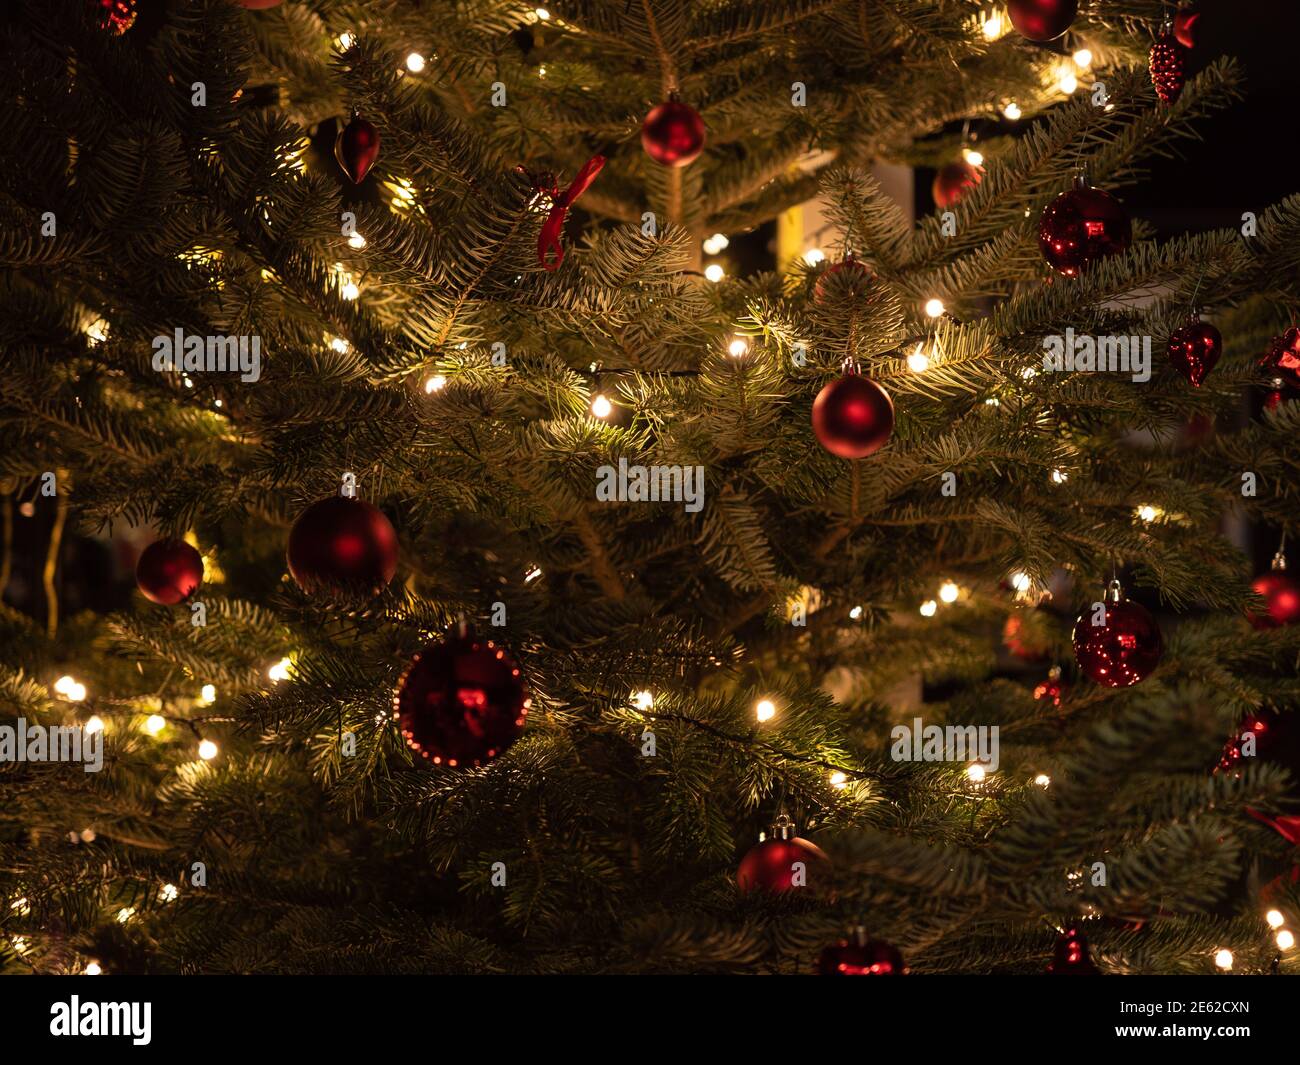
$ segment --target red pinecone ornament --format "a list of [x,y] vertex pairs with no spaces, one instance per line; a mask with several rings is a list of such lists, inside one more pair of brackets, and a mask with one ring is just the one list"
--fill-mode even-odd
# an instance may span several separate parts
[[1187,324],[1174,331],[1170,336],[1167,351],[1172,364],[1194,387],[1199,387],[1220,358],[1222,351],[1222,337],[1217,328],[1193,315]]
[[1287,570],[1285,556],[1279,551],[1273,561],[1271,570],[1257,578],[1252,585],[1253,590],[1265,600],[1265,609],[1263,613],[1253,611],[1248,615],[1252,625],[1258,629],[1269,629],[1294,624],[1300,620],[1300,582]]
[[741,860],[737,874],[737,882],[741,891],[747,893],[757,891],[777,893],[809,889],[815,891],[828,879],[831,867],[830,859],[821,849],[809,841],[796,836],[793,822],[787,815],[781,815],[771,829],[771,837],[753,846]]
[[850,372],[824,386],[814,400],[811,417],[814,430],[819,441],[828,452],[845,459],[859,459],[873,454],[888,442],[894,427],[894,410],[892,401],[885,389],[869,377]]
[[1186,50],[1172,33],[1164,33],[1153,44],[1149,54],[1149,67],[1151,79],[1157,95],[1164,104],[1170,104],[1177,100],[1181,93],[1186,79],[1185,65],[1186,57]]
[[335,157],[346,176],[355,184],[361,184],[378,158],[380,143],[379,133],[371,123],[354,114],[348,124],[339,131],[335,144]]
[[1130,219],[1117,199],[1103,190],[1089,186],[1086,178],[1080,178],[1072,189],[1056,197],[1044,210],[1040,220],[1039,233],[1040,248],[1048,264],[1066,277],[1077,277],[1094,261],[1126,251],[1131,244],[1132,230]]
[[1300,387],[1300,328],[1292,326],[1280,337],[1274,337],[1267,352],[1260,360],[1260,365],[1265,371],[1282,378],[1293,386]]
[[1060,935],[1055,944],[1053,960],[1045,972],[1050,975],[1100,975],[1100,972],[1091,959],[1089,946],[1085,935],[1074,926]]
[[675,100],[670,100],[653,108],[646,117],[641,128],[641,137],[644,150],[656,161],[665,166],[680,167],[690,164],[702,153],[705,143],[705,127],[702,117],[693,107]]
[[1012,24],[1023,37],[1036,42],[1045,42],[1055,39],[1067,31],[1077,15],[1079,0],[1008,0],[1007,7]]
[[186,600],[199,586],[205,574],[201,555],[193,546],[179,539],[163,539],[150,544],[141,554],[136,567],[136,582],[141,592],[154,603],[171,606]]
[[90,5],[96,16],[99,28],[118,36],[126,33],[135,23],[138,15],[137,0],[91,0]]
[[945,209],[959,203],[966,193],[981,182],[984,170],[962,159],[945,164],[937,173],[932,186],[932,195],[938,209]]
[[1131,686],[1146,678],[1160,662],[1163,654],[1163,642],[1159,627],[1148,611],[1140,604],[1124,598],[1118,581],[1113,581],[1107,594],[1103,620],[1099,617],[1094,604],[1087,607],[1076,620],[1072,636],[1075,655],[1082,672],[1093,681],[1106,687],[1117,688]]
[[821,952],[818,962],[818,975],[832,976],[906,975],[908,971],[901,954],[893,945],[883,940],[871,939],[867,937],[864,930],[858,929],[850,939],[842,939],[828,946]]
[[394,717],[407,744],[429,762],[451,766],[477,766],[498,756],[516,740],[523,729],[531,701],[520,671],[511,658],[491,640],[483,641],[467,633],[452,635],[416,655],[398,683],[393,699]]
[[397,568],[398,541],[391,523],[378,509],[361,500],[339,495],[319,500],[302,512],[290,531],[287,554],[289,570],[296,583],[307,593],[350,592],[356,594],[378,594],[391,580]]

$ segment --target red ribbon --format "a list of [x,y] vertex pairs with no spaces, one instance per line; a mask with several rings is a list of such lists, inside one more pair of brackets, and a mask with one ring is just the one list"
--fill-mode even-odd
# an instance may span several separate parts
[[[567,211],[594,181],[606,162],[605,157],[597,155],[589,159],[578,172],[570,185],[561,194],[556,186],[549,190],[552,200],[552,207],[539,235],[538,252],[539,263],[548,271],[555,271],[563,261],[564,251],[560,238]],[[549,254],[554,252],[554,261],[549,261]]]

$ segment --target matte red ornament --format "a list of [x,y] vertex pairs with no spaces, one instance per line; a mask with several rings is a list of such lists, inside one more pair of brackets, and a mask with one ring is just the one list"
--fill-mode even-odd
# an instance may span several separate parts
[[1076,620],[1072,637],[1076,659],[1083,673],[1096,683],[1113,688],[1133,686],[1146,678],[1161,661],[1163,650],[1162,636],[1157,623],[1143,606],[1124,597],[1118,581],[1112,581],[1104,605],[1104,620],[1096,604],[1090,605]]
[[1198,12],[1183,9],[1176,12],[1173,17],[1173,33],[1178,42],[1184,47],[1190,50],[1196,47],[1195,36],[1197,32],[1197,24],[1201,16]]
[[1168,343],[1168,355],[1173,366],[1195,387],[1199,387],[1219,360],[1222,352],[1222,337],[1217,328],[1193,315],[1186,324],[1172,333]]
[[1292,326],[1282,336],[1273,338],[1267,353],[1260,359],[1260,366],[1267,372],[1274,374],[1293,386],[1300,386],[1300,328]]
[[946,164],[937,171],[932,187],[932,195],[937,207],[943,209],[957,205],[967,192],[981,182],[984,171],[982,167],[976,166],[964,160],[956,160]]
[[1100,975],[1100,971],[1090,957],[1090,949],[1086,936],[1075,927],[1071,927],[1061,934],[1056,941],[1053,960],[1045,972],[1050,975]]
[[1007,7],[1012,24],[1023,37],[1036,42],[1046,42],[1059,37],[1069,29],[1077,15],[1079,0],[1008,0]]
[[335,144],[336,159],[348,178],[356,185],[362,182],[378,158],[380,143],[379,133],[372,124],[355,113],[348,124],[339,131]]
[[126,33],[135,23],[138,16],[137,0],[90,0],[90,5],[96,16],[99,28],[118,36]]
[[814,288],[814,301],[819,304],[825,303],[828,297],[838,293],[854,298],[864,295],[869,289],[874,276],[869,267],[849,254],[840,261],[829,266],[818,275]]
[[296,520],[289,534],[287,561],[292,578],[308,594],[345,592],[376,594],[390,582],[397,568],[398,543],[395,531],[386,516],[375,507],[361,500],[338,495],[322,499],[308,507]]
[[152,602],[169,606],[180,603],[192,595],[202,582],[204,570],[201,554],[193,547],[181,539],[163,539],[150,544],[140,555],[136,569],[136,582],[141,592]]
[[398,682],[393,701],[394,717],[407,744],[429,762],[452,767],[475,766],[494,758],[514,743],[523,729],[531,700],[519,669],[503,649],[490,640],[481,640],[467,632],[453,635],[417,654]]
[[1186,50],[1171,32],[1166,32],[1155,40],[1149,54],[1149,72],[1155,91],[1162,102],[1167,105],[1176,101],[1182,92],[1186,78]]
[[1300,620],[1300,581],[1287,571],[1285,556],[1279,551],[1273,561],[1271,570],[1257,578],[1252,585],[1253,590],[1265,600],[1265,608],[1263,614],[1253,609],[1248,615],[1252,625],[1258,629],[1269,629],[1294,624]]
[[1039,226],[1039,241],[1042,252],[1049,265],[1058,272],[1068,277],[1076,277],[1095,261],[1127,250],[1133,238],[1130,219],[1117,199],[1103,190],[1089,186],[1086,177],[1081,177],[1074,188],[1058,196],[1044,209]]
[[887,443],[893,431],[895,418],[892,400],[884,388],[867,376],[849,372],[824,386],[814,400],[811,416],[813,428],[820,443],[829,452],[843,459],[859,459],[873,454]]
[[644,150],[656,161],[665,166],[680,167],[690,164],[702,153],[705,143],[705,125],[698,111],[686,104],[675,100],[670,100],[653,108],[646,117],[641,128],[641,138]]
[[831,976],[906,975],[909,971],[900,952],[891,944],[883,940],[868,938],[863,929],[857,929],[852,937],[840,940],[828,946],[821,952],[818,962],[818,975]]
[[774,893],[784,893],[796,890],[817,890],[829,877],[831,866],[829,857],[813,843],[796,836],[793,821],[783,813],[771,828],[770,837],[751,848],[741,860],[737,874],[737,882],[741,891],[747,893],[758,891]]

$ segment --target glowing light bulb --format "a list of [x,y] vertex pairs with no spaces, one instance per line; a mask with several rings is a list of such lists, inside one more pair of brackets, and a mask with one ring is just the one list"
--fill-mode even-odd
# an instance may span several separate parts
[[539,78],[544,78],[546,75],[546,66],[539,66],[538,70],[538,74]]
[[87,690],[84,684],[74,682],[70,687],[67,693],[67,698],[73,702],[77,702],[84,701],[87,696]]
[[999,13],[994,13],[984,20],[982,27],[982,32],[985,39],[991,41],[996,40],[1002,36],[1004,32],[1003,16]]
[[200,742],[198,750],[199,757],[204,760],[212,760],[217,756],[219,749],[217,744],[210,740],[205,739]]
[[1002,114],[1010,121],[1018,121],[1022,116],[1022,112],[1017,103],[1013,101],[1007,103],[1003,108]]
[[725,276],[725,272],[723,268],[720,264],[714,263],[707,266],[704,272],[706,279],[714,283],[720,282]]
[[292,664],[290,658],[282,658],[281,660],[270,667],[267,672],[268,678],[273,682],[278,682],[287,679],[289,675],[290,668]]
[[639,709],[645,711],[653,708],[654,704],[654,698],[652,693],[647,690],[642,690],[634,695],[633,700],[635,706]]
[[363,249],[367,243],[366,238],[358,232],[354,232],[348,239],[349,246],[358,250]]
[[984,783],[987,777],[988,773],[984,766],[977,763],[971,763],[966,770],[966,775],[969,781],[974,784],[980,784]]
[[341,50],[345,51],[351,47],[355,40],[354,36],[348,32],[344,32],[334,39],[335,45]]
[[1081,69],[1086,69],[1090,67],[1093,59],[1093,56],[1090,50],[1084,48],[1074,52],[1072,58],[1074,63]]
[[108,339],[109,333],[109,324],[102,317],[94,320],[86,327],[85,332],[88,340],[93,344],[99,344],[104,342]]
[[1034,379],[1037,375],[1037,368],[1030,366],[1022,368],[1020,375],[1024,381],[1028,381]]
[[1151,505],[1142,505],[1137,508],[1136,513],[1137,517],[1143,522],[1148,524],[1154,522],[1162,513],[1160,509]]
[[1276,929],[1281,927],[1284,923],[1284,916],[1278,909],[1272,909],[1266,913],[1265,918],[1270,927]]
[[717,255],[729,245],[729,240],[726,235],[720,233],[716,233],[702,241],[702,247],[705,253],[709,255]]
[[424,390],[430,394],[444,388],[447,382],[447,378],[441,374],[437,374],[430,377],[425,381]]
[[962,153],[964,160],[969,164],[976,167],[981,166],[984,162],[984,156],[976,150],[969,148],[963,148]]
[[116,915],[116,920],[120,923],[125,924],[136,914],[136,908],[132,906],[120,908]]
[[941,586],[938,593],[940,600],[946,603],[951,603],[955,602],[959,595],[959,588],[953,581],[946,581]]
[[1283,929],[1276,933],[1275,941],[1279,949],[1284,951],[1289,950],[1294,947],[1295,943],[1294,935],[1289,930]]
[[551,15],[547,9],[539,7],[535,9],[535,14],[539,20],[544,21],[550,20]]
[[908,356],[907,362],[910,370],[917,373],[921,373],[925,371],[929,368],[930,362],[929,357],[925,354],[922,344],[918,344],[913,353]]
[[1036,775],[1033,782],[1040,787],[1046,788],[1050,786],[1051,780],[1047,774],[1039,773],[1041,774]]
[[58,678],[53,685],[55,691],[60,694],[67,695],[75,684],[75,679],[68,675],[65,675]]
[[1217,951],[1214,956],[1214,964],[1221,970],[1227,971],[1232,969],[1234,961],[1234,956],[1232,951],[1225,948]]
[[849,615],[852,620],[860,620],[864,612],[862,606],[855,606],[850,610]]
[[83,727],[84,733],[88,735],[103,732],[105,728],[105,722],[98,715],[94,715],[87,721]]
[[524,577],[525,583],[531,583],[543,576],[543,570],[538,566],[535,565],[527,570]]
[[925,303],[925,312],[928,317],[936,318],[942,315],[945,309],[943,302],[936,298],[932,298]]
[[1074,93],[1078,87],[1078,82],[1074,72],[1068,71],[1062,74],[1058,82],[1058,87],[1064,94],[1069,95]]
[[153,714],[148,717],[145,722],[143,727],[145,732],[155,736],[165,728],[166,724],[165,718],[157,714]]
[[938,603],[934,600],[927,600],[921,604],[919,611],[923,617],[931,617],[936,615]]
[[830,774],[829,781],[831,786],[839,790],[844,790],[848,787],[847,775],[841,771],[834,771]]
[[814,248],[804,253],[803,260],[810,266],[815,266],[824,261],[826,257],[824,252],[819,248]]
[[178,896],[179,893],[176,885],[171,883],[166,883],[160,888],[159,895],[160,900],[166,902],[174,901]]
[[26,916],[30,914],[30,905],[27,897],[19,897],[11,902],[10,909],[15,911],[21,916]]
[[758,702],[755,707],[756,718],[760,722],[765,722],[770,720],[776,715],[776,706],[771,700],[763,699]]
[[200,700],[203,704],[207,705],[215,702],[217,695],[217,691],[214,684],[206,684],[201,688]]
[[593,416],[603,419],[608,417],[613,410],[613,406],[609,399],[602,394],[599,394],[592,399],[590,409]]
[[1053,469],[1051,472],[1051,479],[1053,483],[1060,484],[1066,483],[1068,480],[1068,474],[1060,469]]
[[1016,572],[1012,574],[1010,579],[1013,589],[1018,592],[1028,592],[1032,586],[1032,580],[1028,575],[1022,572]]
[[406,57],[405,64],[408,71],[418,74],[424,70],[426,65],[425,58],[418,53],[412,52]]
[[87,964],[84,970],[84,975],[96,976],[101,975],[102,971],[101,966],[96,962],[92,961]]
[[352,281],[345,282],[340,290],[340,294],[341,298],[347,301],[354,301],[359,298],[360,290],[357,284]]
[[730,355],[738,358],[743,357],[749,353],[750,348],[750,344],[748,339],[744,337],[735,337],[729,342],[728,349]]

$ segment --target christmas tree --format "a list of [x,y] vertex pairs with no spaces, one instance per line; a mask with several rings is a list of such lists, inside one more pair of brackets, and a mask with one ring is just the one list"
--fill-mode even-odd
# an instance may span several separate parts
[[[708,0],[367,0],[20,0],[3,15],[0,249],[4,538],[0,580],[0,971],[52,973],[996,973],[1285,971],[1294,967],[1296,806],[1297,584],[1281,562],[1297,521],[1300,197],[1243,217],[1240,227],[1165,237],[1125,210],[1124,193],[1244,91],[1232,58],[1200,59],[1195,19],[1156,0]],[[932,209],[886,189],[891,175],[935,172]],[[1231,529],[1252,528],[1280,565],[1259,573]]]

